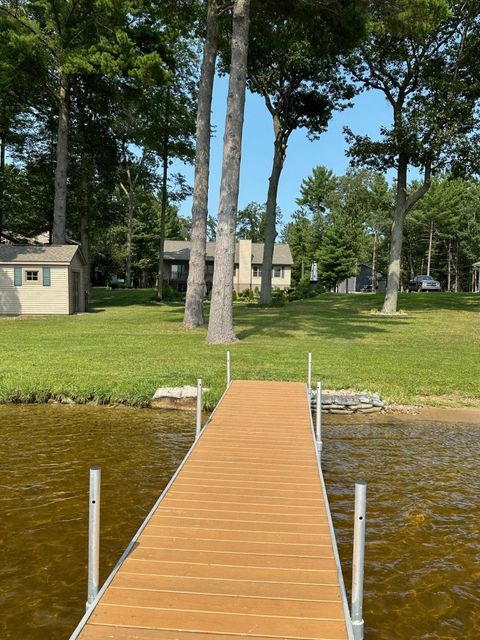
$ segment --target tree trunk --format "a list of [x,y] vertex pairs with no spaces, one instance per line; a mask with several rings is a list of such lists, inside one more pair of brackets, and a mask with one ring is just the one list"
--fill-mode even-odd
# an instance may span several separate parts
[[397,172],[397,181],[396,204],[391,232],[391,240],[389,262],[386,293],[382,311],[382,313],[389,314],[395,314],[397,311],[397,305],[400,277],[400,266],[403,238],[403,229],[406,210],[407,190],[407,172],[408,164],[407,159],[402,157],[399,161]]
[[432,247],[433,243],[433,231],[434,227],[433,220],[431,222],[429,237],[429,243],[427,261],[427,271],[426,275],[430,276],[431,266]]
[[168,200],[168,170],[169,148],[169,137],[168,133],[170,102],[170,87],[168,87],[166,95],[165,116],[165,132],[163,142],[162,160],[163,166],[161,201],[160,228],[159,247],[159,260],[157,297],[160,301],[163,297],[164,255],[165,231],[166,219]]
[[54,204],[53,221],[52,242],[55,244],[64,244],[66,241],[66,214],[67,192],[68,154],[69,120],[68,89],[68,79],[67,75],[62,73],[60,77],[60,83],[58,95],[59,107],[58,133],[56,155]]
[[377,233],[375,229],[374,234],[374,239],[372,255],[372,274],[371,279],[372,289],[372,293],[376,293],[377,284],[376,263],[376,257],[377,237]]
[[4,201],[5,187],[5,179],[6,157],[6,147],[5,134],[2,130],[0,133],[0,243],[2,242],[3,234],[3,230],[5,205]]
[[422,185],[412,194],[407,197],[407,182],[408,158],[402,154],[399,157],[397,171],[397,181],[396,204],[391,234],[391,239],[388,274],[387,287],[383,306],[382,313],[387,314],[393,314],[397,313],[398,292],[399,290],[401,270],[401,259],[403,239],[403,228],[406,215],[427,192],[430,187],[431,181],[431,164],[427,163],[425,167],[424,180]]
[[250,0],[235,0],[233,12],[233,23],[231,49],[231,66],[223,149],[223,155],[215,257],[215,264],[207,341],[214,344],[226,344],[234,341],[232,292],[233,288],[236,219],[238,203],[242,134],[243,130],[249,34],[249,20]]
[[281,124],[277,116],[274,116],[274,130],[275,134],[274,153],[267,197],[264,239],[264,248],[261,281],[260,304],[271,304],[272,300],[272,276],[273,256],[276,233],[276,222],[277,198],[279,182],[284,163],[287,139],[287,135],[281,128]]
[[449,239],[448,244],[447,268],[447,291],[450,292],[451,288],[451,267],[452,263],[451,246],[451,239]]
[[196,122],[196,145],[194,187],[192,210],[192,225],[189,268],[183,326],[187,328],[193,328],[204,325],[203,306],[205,286],[206,243],[208,208],[208,191],[210,160],[211,128],[211,108],[218,43],[218,9],[216,0],[207,0],[207,22],[198,98],[198,106]]
[[91,170],[91,164],[89,159],[83,154],[81,162],[81,183],[82,187],[81,192],[80,230],[80,239],[82,252],[86,262],[84,273],[85,273],[84,281],[87,294],[90,294],[90,249],[89,226],[90,192]]
[[455,274],[454,289],[455,293],[458,293],[460,288],[459,283],[459,243],[457,239],[456,243],[455,260]]
[[134,207],[134,193],[133,193],[130,185],[128,196],[127,224],[126,263],[125,284],[127,288],[131,288],[132,284],[131,275],[132,277],[132,245],[133,229]]

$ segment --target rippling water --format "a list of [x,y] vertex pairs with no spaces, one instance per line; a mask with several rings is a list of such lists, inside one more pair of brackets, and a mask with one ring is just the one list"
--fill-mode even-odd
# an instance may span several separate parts
[[[2,445],[0,456],[0,639],[5,640],[66,640],[83,613],[86,593],[86,556],[89,465],[102,466],[101,545],[102,581],[106,577],[189,448],[194,436],[194,414],[115,408],[55,406],[0,406]],[[387,424],[329,425],[324,428],[324,468],[347,586],[351,569],[353,486],[356,479],[368,481],[368,509],[365,606],[366,640],[478,640],[480,636],[480,522],[479,495],[480,426],[413,423],[405,421]]]
[[104,580],[183,458],[194,437],[194,414],[173,411],[163,412],[122,408],[30,405],[26,406],[0,407],[0,425],[2,440],[0,459],[0,639],[5,640],[66,640],[85,610],[89,466],[99,464],[102,470],[101,517],[101,580]]
[[407,423],[406,419],[398,423],[330,426],[325,429],[324,472],[334,520],[345,579],[348,587],[351,574],[353,490],[354,480],[365,479],[368,485],[365,603],[366,640],[479,640],[480,631],[480,425]]

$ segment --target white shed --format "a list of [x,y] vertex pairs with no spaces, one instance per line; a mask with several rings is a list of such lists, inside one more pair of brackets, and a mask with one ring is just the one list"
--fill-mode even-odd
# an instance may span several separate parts
[[85,283],[85,261],[79,245],[22,245],[0,244],[0,315],[30,315],[69,314],[86,311]]

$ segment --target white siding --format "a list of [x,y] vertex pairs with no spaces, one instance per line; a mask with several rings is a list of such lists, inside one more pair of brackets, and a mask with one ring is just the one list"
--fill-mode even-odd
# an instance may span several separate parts
[[39,282],[31,283],[22,282],[22,286],[14,286],[14,264],[9,265],[0,265],[0,315],[35,315],[58,314],[69,314],[68,285],[68,266],[50,265],[51,277],[51,286],[42,286],[42,265],[15,265],[21,266],[23,271],[27,270],[37,270],[41,273]]

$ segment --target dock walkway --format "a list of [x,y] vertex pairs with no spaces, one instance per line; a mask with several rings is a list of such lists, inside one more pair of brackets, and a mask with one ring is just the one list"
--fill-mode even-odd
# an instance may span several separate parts
[[239,636],[260,640],[264,639],[347,640],[353,638],[350,619],[323,480],[317,456],[306,385],[301,383],[233,381],[192,449],[71,638],[86,640],[239,640]]

